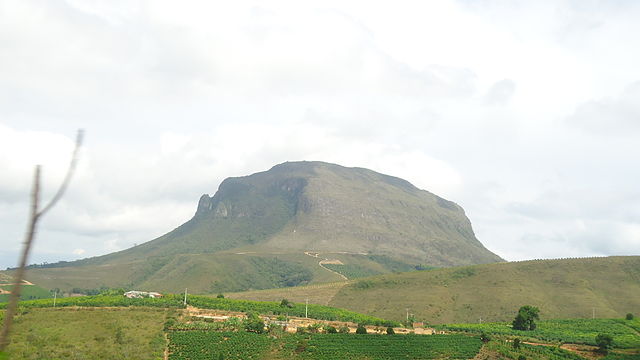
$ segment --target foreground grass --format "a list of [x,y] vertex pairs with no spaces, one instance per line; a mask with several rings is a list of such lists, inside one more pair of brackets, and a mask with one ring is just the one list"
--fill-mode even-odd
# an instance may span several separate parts
[[11,360],[26,359],[137,359],[141,360],[152,359],[162,359],[165,344],[163,332],[163,326],[166,310],[148,308],[92,309],[64,308],[24,309],[15,319],[11,340],[7,352]]

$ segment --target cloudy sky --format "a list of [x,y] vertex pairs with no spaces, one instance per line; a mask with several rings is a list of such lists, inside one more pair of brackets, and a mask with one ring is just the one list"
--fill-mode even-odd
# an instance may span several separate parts
[[634,1],[372,1],[267,2],[158,1],[0,0],[0,268],[14,266],[26,224],[30,183],[34,164],[43,164],[44,196],[50,197],[63,177],[78,127],[87,131],[79,169],[64,200],[43,219],[31,262],[67,260],[103,254],[153,239],[191,218],[201,193],[213,194],[224,177],[250,174],[289,160],[319,160],[369,168],[402,178],[464,206],[479,239],[491,250],[508,260],[640,253],[640,4]]

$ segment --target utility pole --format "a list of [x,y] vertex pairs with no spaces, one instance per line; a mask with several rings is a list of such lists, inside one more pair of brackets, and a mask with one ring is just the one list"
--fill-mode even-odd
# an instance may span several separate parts
[[480,316],[479,320],[479,324],[482,324],[482,319]]
[[55,309],[56,305],[57,295],[57,291],[58,290],[54,291],[54,299],[53,306]]
[[309,298],[305,299],[305,318],[308,318],[308,299]]
[[592,308],[592,319],[595,319],[595,308]]
[[406,320],[408,323],[409,315],[409,311],[408,313],[409,308],[406,308]]
[[185,288],[184,301],[183,303],[186,308],[187,302],[187,288]]

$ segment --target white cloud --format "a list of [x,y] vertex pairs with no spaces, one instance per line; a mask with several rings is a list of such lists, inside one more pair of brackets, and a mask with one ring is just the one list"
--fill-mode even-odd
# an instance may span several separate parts
[[[224,177],[246,175],[288,160],[321,160],[368,168],[405,178],[418,186],[460,203],[468,212],[479,238],[490,248],[508,259],[639,252],[636,243],[639,219],[636,162],[638,140],[640,50],[635,46],[640,6],[630,3],[447,1],[401,1],[393,4],[332,1],[305,3],[287,1],[268,3],[246,1],[232,3],[149,1],[26,1],[0,3],[0,128],[0,226],[9,241],[3,250],[17,252],[23,232],[33,165],[43,163],[45,196],[50,196],[65,172],[76,128],[86,128],[87,135],[79,169],[63,202],[44,219],[33,261],[63,260],[79,248],[89,257],[153,239],[192,216],[199,195],[213,192]],[[6,253],[0,253],[0,266],[8,265]]]

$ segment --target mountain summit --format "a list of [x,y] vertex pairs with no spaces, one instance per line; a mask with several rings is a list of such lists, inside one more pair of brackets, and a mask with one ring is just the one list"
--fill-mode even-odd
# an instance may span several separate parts
[[[129,249],[100,257],[68,263],[71,267],[113,266],[117,264],[129,268],[129,284],[143,284],[173,290],[173,284],[183,284],[186,280],[177,278],[193,273],[199,279],[207,278],[206,285],[194,285],[202,291],[221,291],[293,285],[302,283],[337,280],[344,278],[429,266],[442,267],[497,262],[502,260],[483,246],[475,237],[470,222],[459,205],[416,187],[402,179],[361,168],[349,168],[329,163],[301,161],[279,164],[266,171],[247,176],[226,178],[213,196],[201,195],[194,217],[174,230],[156,239]],[[230,273],[238,275],[239,270],[246,279],[230,278]],[[32,269],[31,273],[56,269]],[[104,285],[113,286],[105,278]]]

